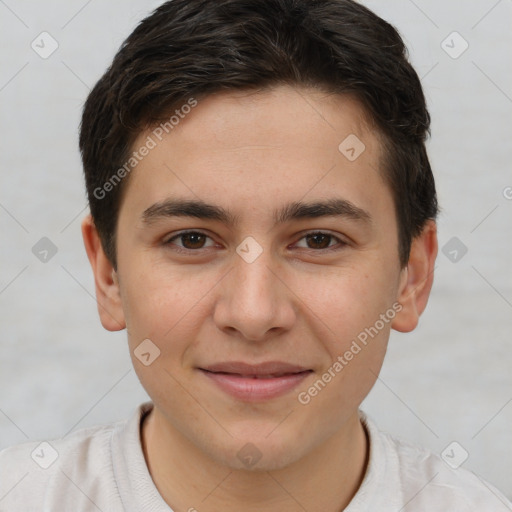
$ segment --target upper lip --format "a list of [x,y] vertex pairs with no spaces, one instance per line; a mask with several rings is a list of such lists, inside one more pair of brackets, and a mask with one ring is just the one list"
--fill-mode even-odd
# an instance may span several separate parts
[[234,362],[223,362],[201,367],[200,369],[215,373],[219,373],[238,374],[244,376],[262,376],[291,374],[304,372],[311,370],[302,366],[278,361],[270,361],[257,364],[250,364],[243,362]]

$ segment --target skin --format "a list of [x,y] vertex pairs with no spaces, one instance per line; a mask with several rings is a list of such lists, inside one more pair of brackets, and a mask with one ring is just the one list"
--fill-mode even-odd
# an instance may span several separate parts
[[[212,95],[203,100],[140,162],[129,178],[118,217],[116,272],[105,255],[90,215],[82,221],[84,243],[94,272],[100,318],[106,330],[126,329],[134,367],[155,408],[142,425],[142,439],[149,470],[162,497],[175,511],[298,511],[309,510],[340,511],[346,507],[360,486],[367,465],[368,445],[358,414],[358,407],[373,386],[382,365],[391,328],[404,332],[413,330],[427,302],[432,283],[437,246],[435,222],[429,221],[413,243],[408,266],[400,268],[397,225],[392,195],[379,170],[382,156],[379,135],[364,119],[363,111],[356,99],[282,86],[262,92],[231,92]],[[271,360],[300,364],[313,370],[297,388],[281,396],[257,403],[244,402],[222,392],[196,368],[221,361],[244,361],[252,364]],[[272,213],[292,201],[312,202],[341,197],[369,214],[371,221],[331,216],[296,219],[277,225]],[[398,302],[403,308],[306,406],[298,402],[298,394],[309,389],[350,346],[354,338]],[[144,223],[142,213],[150,207],[171,197],[198,200],[223,207],[237,218],[237,224],[190,217],[163,217]],[[147,367],[134,356],[134,350],[147,337],[161,350],[160,356]],[[352,163],[337,148],[349,134],[355,134],[367,147]],[[250,264],[235,251],[248,235],[254,238],[264,251]],[[262,454],[257,464],[249,468],[236,455],[249,442]],[[208,236],[192,243],[189,238],[171,237],[191,228]],[[326,232],[321,244],[304,236],[313,231]],[[141,133],[133,148],[140,147],[151,131]]]

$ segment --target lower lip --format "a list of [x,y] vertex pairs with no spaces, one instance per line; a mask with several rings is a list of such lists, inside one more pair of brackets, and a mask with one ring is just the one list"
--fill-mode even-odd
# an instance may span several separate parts
[[284,375],[280,377],[264,378],[259,379],[255,378],[245,377],[233,374],[215,373],[201,370],[203,374],[213,381],[222,390],[228,394],[240,400],[250,402],[265,401],[282,395],[293,389],[307,377],[311,372],[309,371],[293,374]]

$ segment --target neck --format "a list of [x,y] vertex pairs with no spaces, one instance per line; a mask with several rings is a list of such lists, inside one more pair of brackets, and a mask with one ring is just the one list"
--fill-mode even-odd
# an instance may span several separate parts
[[249,512],[264,511],[268,512],[316,510],[327,512],[339,512],[345,509],[361,484],[367,466],[368,450],[366,433],[356,412],[346,423],[343,429],[326,440],[311,453],[283,468],[270,471],[244,470],[232,469],[216,461],[200,450],[179,432],[170,426],[155,407],[145,419],[142,426],[142,439],[145,458],[153,480],[163,499],[177,512],[209,512],[217,510],[228,512],[243,510]]

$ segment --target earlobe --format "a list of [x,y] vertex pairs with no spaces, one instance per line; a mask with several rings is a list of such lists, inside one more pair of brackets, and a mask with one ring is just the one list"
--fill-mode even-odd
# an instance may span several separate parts
[[435,260],[437,255],[438,248],[436,223],[432,220],[427,222],[421,233],[412,242],[409,260],[406,268],[402,270],[398,296],[398,301],[402,306],[401,311],[397,314],[392,323],[392,328],[401,332],[410,332],[417,326],[420,316],[426,307],[432,286]]
[[90,214],[82,220],[82,234],[87,255],[94,274],[97,304],[101,322],[104,328],[110,331],[116,331],[124,329],[126,326],[122,305],[117,274],[103,249],[100,238]]

